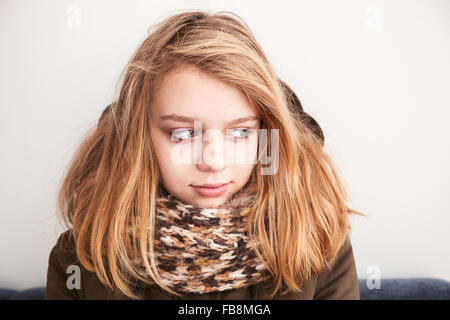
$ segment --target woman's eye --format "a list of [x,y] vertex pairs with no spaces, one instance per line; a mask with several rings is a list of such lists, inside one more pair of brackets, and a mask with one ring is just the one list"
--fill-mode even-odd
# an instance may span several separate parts
[[171,137],[171,141],[175,141],[180,142],[191,138],[192,137],[191,133],[195,133],[195,130],[187,129],[183,129],[179,130],[175,130],[171,132],[170,133]]
[[[239,129],[231,130],[233,137],[235,137],[239,139],[244,139],[248,137],[252,131],[251,129],[247,128],[243,128]],[[238,134],[233,134],[236,132]]]
[[[171,140],[172,141],[178,142],[182,142],[188,140],[193,137],[197,135],[197,133],[192,129],[178,129],[170,132]],[[233,138],[242,139],[246,139],[251,134],[252,130],[253,129],[247,128],[238,128],[240,129],[235,129],[229,130]]]

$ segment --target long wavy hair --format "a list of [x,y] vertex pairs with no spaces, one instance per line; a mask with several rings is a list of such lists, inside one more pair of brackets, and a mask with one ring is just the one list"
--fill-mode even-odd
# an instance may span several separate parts
[[[255,252],[265,263],[272,276],[272,297],[279,291],[300,291],[306,279],[322,270],[333,262],[350,229],[349,214],[365,215],[346,207],[347,194],[330,158],[322,148],[321,140],[294,111],[291,97],[247,25],[238,15],[225,11],[212,14],[200,11],[184,11],[153,25],[148,31],[148,36],[134,52],[120,76],[116,88],[114,100],[104,111],[95,126],[86,134],[67,168],[58,193],[57,206],[58,216],[66,227],[72,230],[78,258],[84,268],[95,273],[103,284],[134,299],[142,298],[136,291],[136,283],[156,284],[168,292],[180,296],[162,282],[154,255],[156,200],[161,184],[159,169],[150,134],[149,112],[157,80],[178,66],[193,65],[241,90],[259,112],[262,128],[279,130],[279,167],[275,175],[260,175],[261,162],[256,163],[251,180],[258,191],[250,211],[248,230],[249,236],[262,244]],[[142,259],[149,277],[140,276],[132,262],[137,257]],[[131,234],[128,230],[141,230]]]

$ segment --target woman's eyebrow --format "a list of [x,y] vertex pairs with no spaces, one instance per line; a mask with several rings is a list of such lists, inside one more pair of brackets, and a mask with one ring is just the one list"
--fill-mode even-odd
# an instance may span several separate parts
[[[164,115],[160,117],[160,119],[165,120],[170,120],[178,122],[191,123],[195,120],[199,121],[199,119],[175,114],[172,114],[168,115]],[[247,117],[243,117],[235,119],[229,122],[228,125],[231,125],[249,121],[255,121],[259,120],[259,116],[245,116]]]

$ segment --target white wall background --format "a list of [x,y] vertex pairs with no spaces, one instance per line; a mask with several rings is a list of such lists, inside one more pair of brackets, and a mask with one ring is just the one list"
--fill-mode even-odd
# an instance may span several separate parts
[[[434,277],[450,280],[450,151],[450,143],[450,0],[383,1],[368,0],[324,1],[99,1],[74,0],[0,1],[0,142],[0,286],[18,289],[45,285],[49,252],[62,230],[55,216],[57,186],[75,148],[85,133],[97,120],[104,107],[111,101],[113,89],[120,72],[133,51],[145,37],[147,28],[152,24],[183,9],[226,10],[236,12],[249,24],[281,78],[288,82],[300,98],[306,111],[318,120],[324,130],[327,149],[335,160],[350,194],[349,206],[370,216],[352,218],[352,240],[359,277],[366,278],[371,265],[379,268],[382,277]],[[76,28],[76,11],[80,13],[79,28]]]

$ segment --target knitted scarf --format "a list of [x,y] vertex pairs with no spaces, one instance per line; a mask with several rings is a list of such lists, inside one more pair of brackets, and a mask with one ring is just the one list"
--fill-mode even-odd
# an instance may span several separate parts
[[[223,204],[215,208],[206,208],[185,203],[164,190],[157,198],[156,233],[154,250],[158,267],[164,284],[178,293],[208,293],[246,287],[267,280],[270,276],[263,262],[259,260],[253,250],[255,243],[250,241],[247,232],[247,222],[250,202],[254,199],[255,192],[240,191]],[[146,272],[142,271],[141,275],[145,276]],[[140,270],[146,270],[141,266]]]

